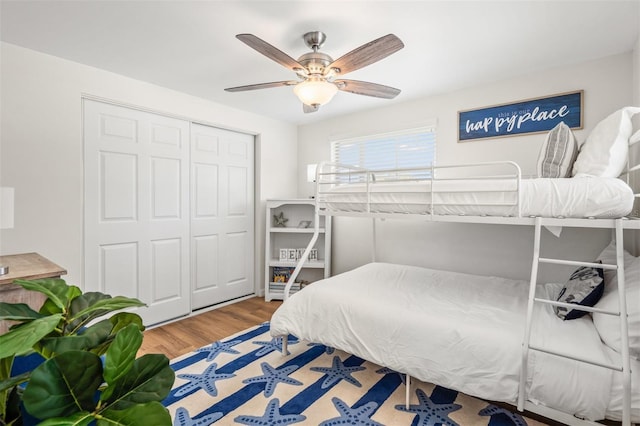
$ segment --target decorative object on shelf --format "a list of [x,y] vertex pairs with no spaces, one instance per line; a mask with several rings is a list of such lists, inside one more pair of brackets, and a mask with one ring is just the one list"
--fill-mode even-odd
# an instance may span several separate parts
[[272,282],[277,283],[287,283],[294,269],[295,268],[289,267],[273,267],[273,271]]
[[582,117],[583,90],[559,94],[540,98],[530,99],[508,104],[502,104],[473,110],[459,111],[458,116],[459,133],[458,137],[459,143],[475,139],[508,136],[519,134],[544,132],[550,130],[563,121],[572,129],[579,129],[583,128]]
[[312,221],[308,220],[302,220],[304,221],[300,221],[298,225],[298,228],[310,228],[312,223]]
[[297,249],[290,248],[289,250],[288,248],[288,260],[291,261],[296,261],[298,258],[298,254]]
[[274,223],[274,227],[286,227],[286,223],[289,219],[284,217],[284,212],[281,212],[277,215],[273,215]]
[[[297,262],[303,255],[306,248],[279,248],[279,261],[293,261]],[[308,258],[309,261],[318,261],[318,250],[315,248],[311,248]]]
[[301,256],[304,254],[305,248],[297,248],[296,251],[296,261],[303,257]]
[[309,285],[313,282],[311,282],[307,280],[300,280],[300,287],[301,289],[307,286],[308,285]]
[[318,259],[318,253],[317,249],[314,248],[310,250],[310,252],[308,258],[309,261],[317,261]]
[[280,248],[279,251],[279,261],[287,261],[288,259],[288,249],[286,248]]

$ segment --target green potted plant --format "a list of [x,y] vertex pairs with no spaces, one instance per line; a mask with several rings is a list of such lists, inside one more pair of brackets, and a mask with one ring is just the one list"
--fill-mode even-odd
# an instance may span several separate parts
[[[136,359],[137,352],[142,343],[144,326],[139,315],[129,312],[118,312],[106,319],[99,319],[106,314],[123,309],[144,306],[140,300],[120,296],[114,297],[98,292],[83,293],[78,287],[67,285],[62,278],[15,282],[27,290],[43,293],[47,298],[38,312],[23,304],[0,303],[0,319],[15,321],[9,331],[0,336],[0,425],[136,425],[171,425],[170,415],[161,402],[169,393],[175,378],[166,355],[148,354]],[[42,363],[27,371],[12,375],[13,363],[34,352],[42,356]]]

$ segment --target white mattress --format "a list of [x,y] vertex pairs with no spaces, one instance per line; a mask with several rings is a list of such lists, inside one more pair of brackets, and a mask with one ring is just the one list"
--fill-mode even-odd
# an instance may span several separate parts
[[[437,180],[434,184],[434,214],[441,215],[498,216],[518,216],[517,205],[519,199],[522,217],[534,216],[576,218],[592,217],[599,218],[614,218],[626,216],[632,211],[634,199],[633,191],[625,182],[616,178],[603,178],[583,177],[581,178],[553,179],[543,178],[522,180],[519,192],[515,180],[494,179],[474,180]],[[414,182],[381,182],[370,184],[370,195],[371,213],[398,213],[427,214],[431,213],[431,181]],[[339,211],[366,211],[367,192],[364,183],[338,185],[318,195],[319,207]]]
[[[316,283],[293,295],[274,313],[271,322],[271,334],[277,337],[289,333],[303,340],[322,343],[345,351],[420,379],[482,398],[513,403],[517,399],[528,286],[528,282],[492,277],[486,277],[389,264],[373,263]],[[617,405],[611,402],[612,371],[536,352],[531,352],[527,387],[530,401],[595,420],[614,415]],[[608,355],[589,317],[564,322],[554,315],[550,306],[536,304],[536,320],[532,333],[532,343],[540,345],[552,344],[557,349],[589,356],[602,362],[608,362]],[[539,291],[543,294],[549,290],[540,286]]]

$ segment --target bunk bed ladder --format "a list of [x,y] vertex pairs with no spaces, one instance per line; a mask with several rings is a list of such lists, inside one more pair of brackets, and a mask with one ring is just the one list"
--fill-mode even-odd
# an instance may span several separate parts
[[[522,360],[517,408],[520,412],[527,408],[542,415],[551,409],[526,402],[526,391],[529,351],[532,350],[570,359],[613,370],[619,372],[623,375],[623,415],[622,426],[631,426],[630,418],[631,402],[631,376],[629,352],[627,311],[624,276],[623,235],[622,219],[615,219],[616,264],[604,264],[545,258],[540,257],[541,228],[545,219],[537,217],[535,221],[535,228],[533,258],[530,283],[525,330],[522,351]],[[617,270],[619,302],[619,310],[611,311],[589,307],[581,307],[580,310],[618,316],[620,320],[621,342],[621,360],[620,364],[603,363],[593,359],[560,352],[547,348],[532,345],[530,341],[534,303],[542,303],[554,306],[562,306],[574,309],[576,305],[535,297],[538,269],[540,263],[597,267],[597,268]],[[567,424],[597,424],[567,415]]]

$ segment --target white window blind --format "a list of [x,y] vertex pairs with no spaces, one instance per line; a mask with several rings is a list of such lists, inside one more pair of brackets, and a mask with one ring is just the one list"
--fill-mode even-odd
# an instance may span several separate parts
[[378,170],[420,167],[428,167],[435,162],[436,125],[425,127],[417,128],[396,132],[332,141],[331,146],[331,162],[362,167],[372,170]]

